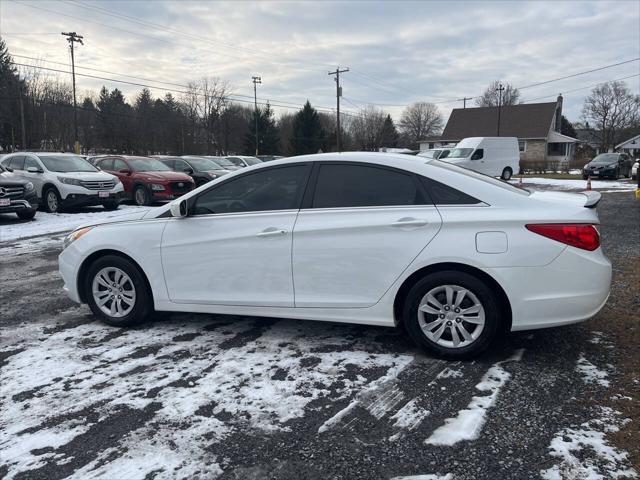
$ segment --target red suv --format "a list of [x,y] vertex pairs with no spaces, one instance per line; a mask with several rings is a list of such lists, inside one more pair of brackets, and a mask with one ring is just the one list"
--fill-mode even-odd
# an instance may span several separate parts
[[134,156],[107,156],[97,160],[94,164],[102,170],[117,176],[124,186],[125,195],[132,199],[138,205],[149,205],[155,201],[167,201],[172,200],[192,190],[195,185],[191,177],[183,173],[175,172],[157,159]]

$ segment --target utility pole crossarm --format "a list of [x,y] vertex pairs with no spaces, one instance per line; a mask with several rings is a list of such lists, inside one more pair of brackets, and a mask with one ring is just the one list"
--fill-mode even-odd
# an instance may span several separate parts
[[341,70],[338,66],[334,72],[328,72],[328,75],[335,75],[336,87],[336,125],[336,142],[337,152],[340,152],[341,149],[340,144],[341,131],[340,126],[340,98],[342,94],[340,84],[340,73],[344,73],[349,71],[349,67]]

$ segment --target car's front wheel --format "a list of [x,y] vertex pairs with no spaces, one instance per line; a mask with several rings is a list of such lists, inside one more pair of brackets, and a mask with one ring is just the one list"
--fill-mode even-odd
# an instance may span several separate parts
[[135,188],[133,198],[134,196],[134,201],[136,205],[143,206],[148,206],[150,203],[150,195],[146,187],[141,185]]
[[43,195],[44,199],[44,208],[46,212],[51,213],[58,213],[60,210],[61,202],[61,198],[56,189],[54,188],[48,188]]
[[108,211],[110,211],[117,210],[119,207],[119,202],[117,201],[108,201],[103,204],[104,209]]
[[85,279],[86,297],[89,305],[93,313],[107,323],[114,326],[130,326],[144,321],[152,310],[152,299],[143,274],[135,264],[123,257],[112,255],[108,255],[100,258],[90,265]]
[[474,357],[486,350],[499,333],[501,311],[500,304],[496,296],[486,283],[474,276],[467,273],[455,271],[444,271],[431,274],[418,281],[408,293],[403,310],[403,320],[409,334],[417,344],[435,355],[452,359],[462,359]]
[[31,220],[35,217],[36,213],[36,209],[27,209],[25,210],[21,210],[17,212],[16,213],[20,220]]
[[501,173],[501,178],[506,181],[509,181],[511,178],[513,173],[511,168],[507,167],[505,169],[504,167],[502,174]]

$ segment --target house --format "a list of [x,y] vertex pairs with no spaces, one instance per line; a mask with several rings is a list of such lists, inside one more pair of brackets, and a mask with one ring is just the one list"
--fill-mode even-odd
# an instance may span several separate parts
[[615,150],[621,152],[627,153],[630,157],[635,159],[640,157],[640,135],[635,136],[615,146]]
[[559,95],[556,102],[523,104],[500,107],[500,118],[498,114],[498,107],[485,107],[454,109],[441,136],[429,138],[420,142],[420,150],[454,144],[466,137],[488,137],[499,136],[518,137],[521,160],[534,161],[556,161],[563,164],[571,160],[575,150],[576,139],[560,133],[563,98]]

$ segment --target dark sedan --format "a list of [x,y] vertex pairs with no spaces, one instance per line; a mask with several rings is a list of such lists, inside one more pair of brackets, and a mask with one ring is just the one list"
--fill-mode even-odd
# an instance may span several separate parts
[[597,156],[583,168],[583,178],[587,179],[588,177],[617,179],[621,176],[628,178],[631,176],[632,162],[628,155],[621,153],[604,153]]
[[0,213],[16,213],[19,218],[23,220],[29,220],[35,217],[38,206],[38,200],[35,188],[32,182],[23,180],[14,175],[10,169],[6,169],[0,164]]

